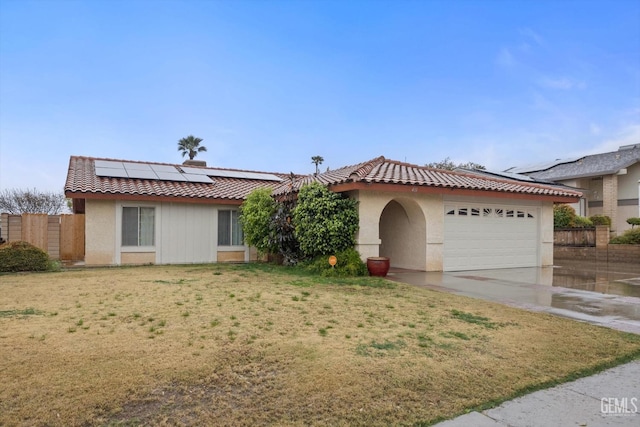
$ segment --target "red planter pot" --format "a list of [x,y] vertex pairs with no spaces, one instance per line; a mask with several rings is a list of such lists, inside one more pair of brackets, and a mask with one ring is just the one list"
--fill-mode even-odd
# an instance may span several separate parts
[[367,257],[367,266],[370,276],[386,277],[390,267],[390,259],[387,257]]

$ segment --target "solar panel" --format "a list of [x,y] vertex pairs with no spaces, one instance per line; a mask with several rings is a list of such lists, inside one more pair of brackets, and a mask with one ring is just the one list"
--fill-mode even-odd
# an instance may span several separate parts
[[127,172],[129,176],[129,178],[148,179],[156,180],[158,177],[154,171],[150,170],[140,170],[132,169],[134,170],[127,169]]
[[213,183],[213,181],[208,176],[199,174],[190,174],[186,173],[182,175],[190,182],[205,183]]
[[251,179],[262,180],[281,181],[281,178],[275,175],[271,174],[255,172],[214,169],[208,168],[196,168],[183,166],[179,168],[186,174],[201,175],[211,176],[232,178]]
[[125,169],[124,168],[120,169],[112,168],[96,167],[95,170],[96,170],[96,174],[97,176],[108,177],[123,178],[127,178],[129,177]]
[[281,178],[275,175],[271,174],[254,172],[242,171],[221,170],[217,169],[208,169],[208,175],[211,176],[247,179],[265,180],[274,181],[281,181]]
[[153,169],[151,167],[149,164],[139,163],[133,163],[123,162],[123,165],[126,170],[145,170],[149,171]]
[[124,169],[123,163],[121,162],[113,161],[99,160],[95,160],[94,164],[96,168],[105,168],[120,169]]
[[169,172],[157,171],[155,172],[159,180],[171,181],[184,182],[188,182],[188,179],[182,174],[177,171],[173,173]]
[[155,171],[156,172],[164,172],[175,173],[179,173],[176,167],[169,165],[162,165],[152,164],[154,165],[150,165],[151,169]]
[[211,184],[215,182],[209,176],[212,169],[182,167],[183,172],[177,167],[169,165],[162,165],[142,163],[101,160],[94,160],[96,175],[101,177],[124,178],[185,182],[204,183]]
[[187,167],[182,166],[184,167],[180,167],[180,168],[184,173],[198,175],[210,175],[210,169],[188,167]]
[[277,181],[282,181],[282,179],[276,175],[263,173],[251,173],[251,178],[254,179],[266,180]]

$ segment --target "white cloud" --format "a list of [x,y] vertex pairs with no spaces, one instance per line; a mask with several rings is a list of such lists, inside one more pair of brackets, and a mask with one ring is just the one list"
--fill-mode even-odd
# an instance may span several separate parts
[[584,89],[586,86],[585,82],[572,79],[566,77],[556,78],[549,78],[548,77],[541,79],[538,83],[540,86],[553,89],[565,90],[580,89]]
[[640,144],[640,124],[632,124],[624,127],[616,134],[590,149],[582,153],[586,155],[617,151],[619,147],[627,145]]
[[511,52],[506,48],[502,48],[498,54],[496,61],[497,64],[503,67],[508,68],[513,67],[516,63],[515,59]]
[[590,123],[589,129],[591,134],[594,135],[598,135],[601,133],[601,129],[598,125],[594,123]]

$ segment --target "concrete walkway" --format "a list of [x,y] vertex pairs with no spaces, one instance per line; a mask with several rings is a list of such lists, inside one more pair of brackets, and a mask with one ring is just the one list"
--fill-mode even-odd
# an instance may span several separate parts
[[506,402],[495,408],[480,412],[474,412],[437,424],[438,427],[528,427],[581,426],[587,427],[614,426],[635,427],[640,426],[640,362],[639,360],[604,371],[599,374],[537,392]]

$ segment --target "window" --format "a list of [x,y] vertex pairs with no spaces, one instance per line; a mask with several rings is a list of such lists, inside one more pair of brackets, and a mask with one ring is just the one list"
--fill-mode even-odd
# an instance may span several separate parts
[[241,226],[239,220],[239,214],[237,210],[220,210],[218,213],[218,245],[223,246],[234,246],[243,244],[243,236]]
[[154,246],[155,242],[155,208],[151,207],[123,207],[122,216],[122,246]]

